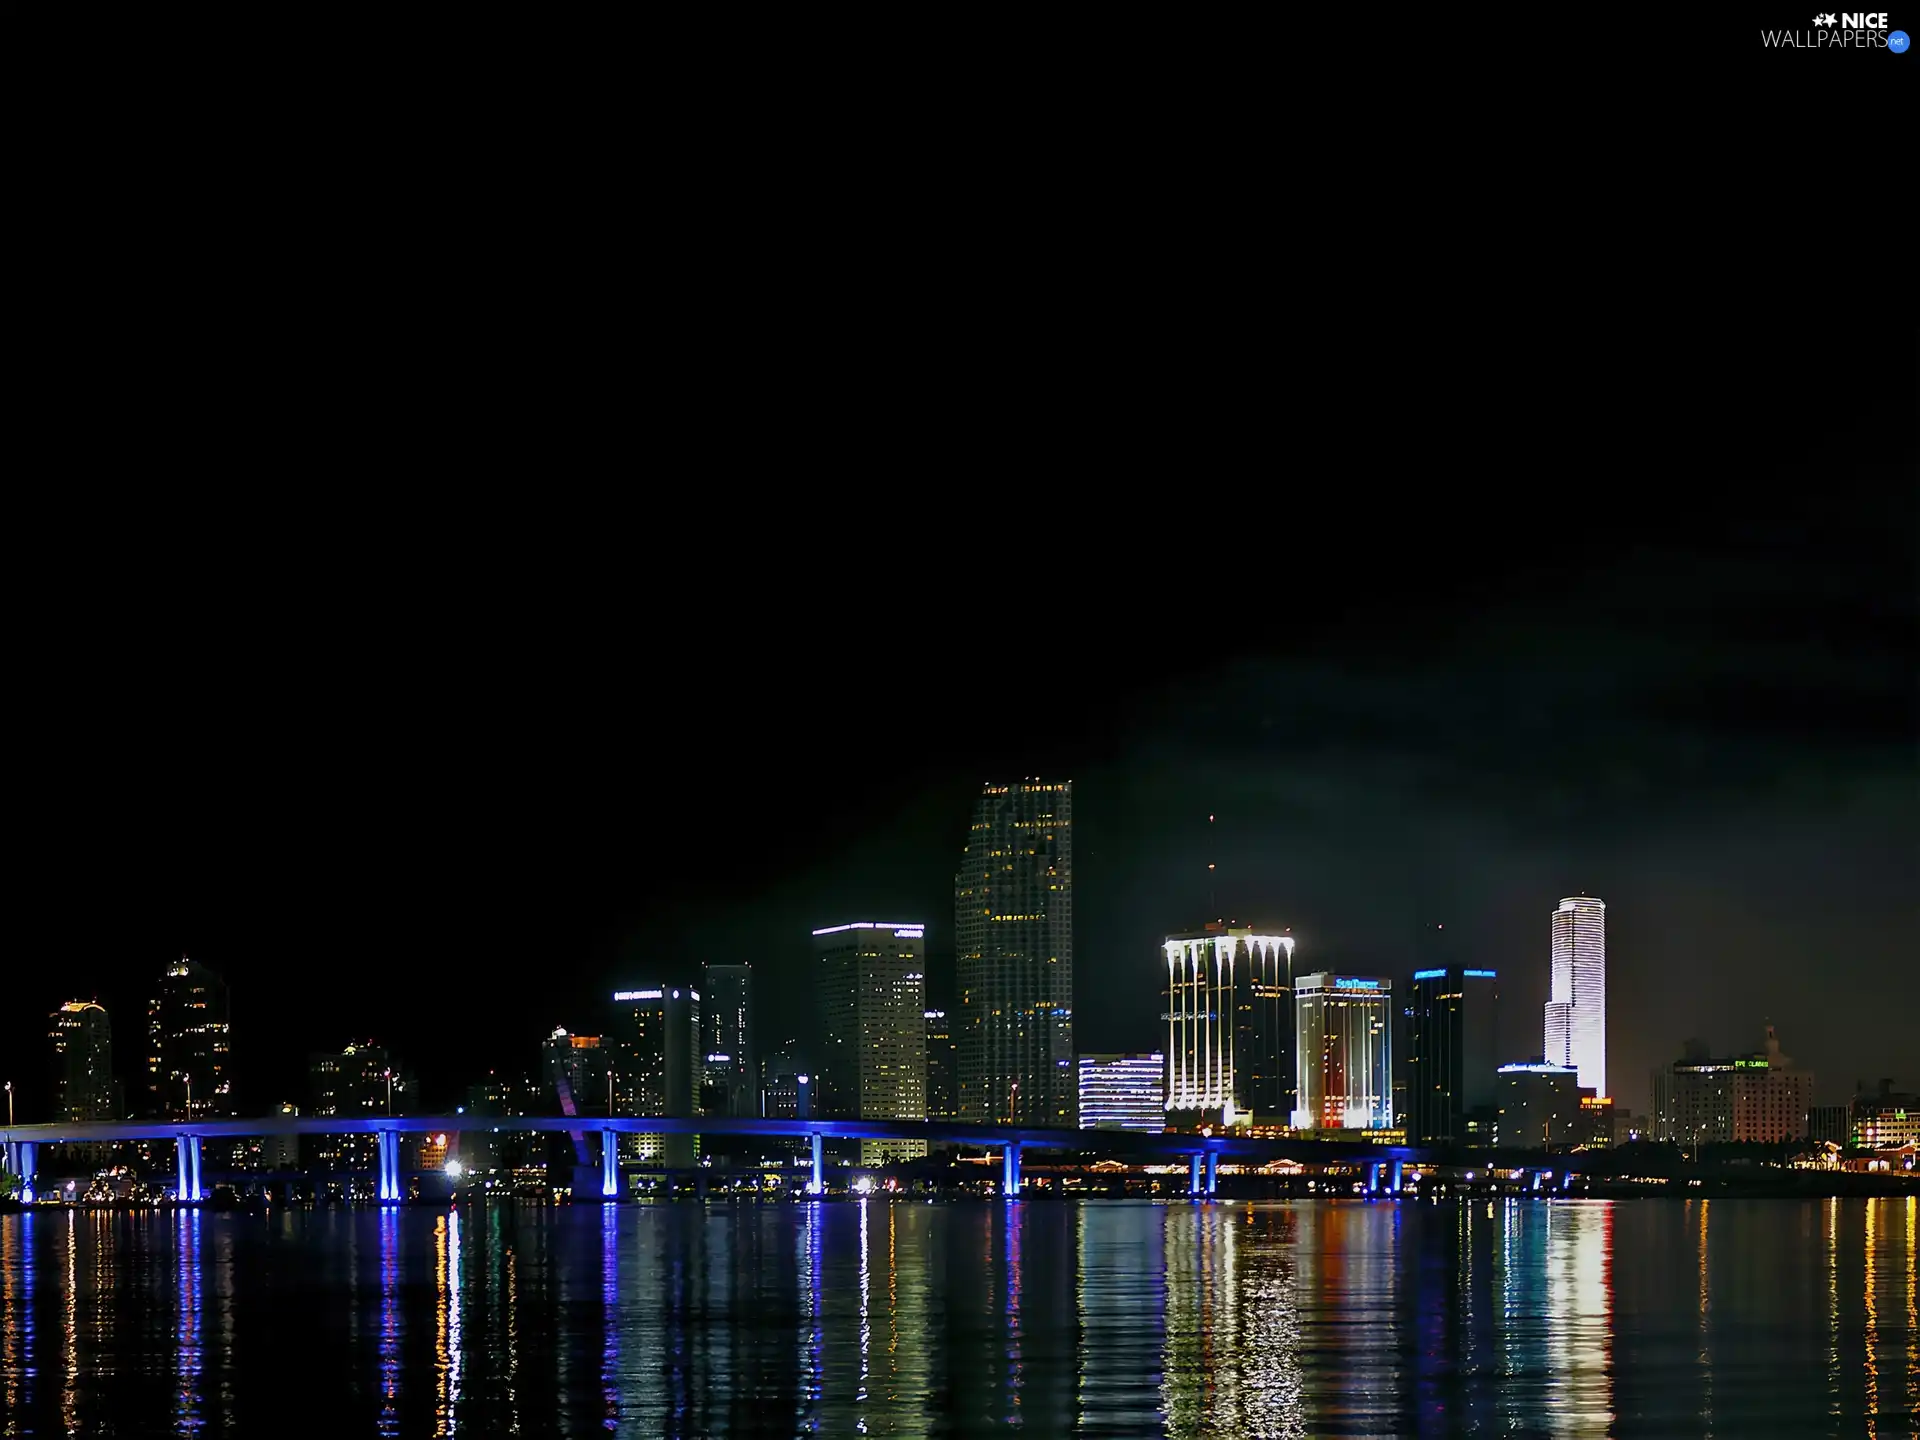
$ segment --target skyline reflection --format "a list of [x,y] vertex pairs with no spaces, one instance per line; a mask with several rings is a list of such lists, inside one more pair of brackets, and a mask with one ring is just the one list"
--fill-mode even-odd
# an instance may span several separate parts
[[[1534,1433],[1573,1437],[1617,1433],[1908,1434],[1920,1394],[1915,1202],[1427,1202],[914,1204],[871,1198],[862,1203],[290,1212],[0,1215],[0,1391],[10,1432],[125,1433],[162,1414],[173,1433],[272,1433],[296,1394],[302,1423],[334,1433],[607,1433],[616,1435],[984,1433],[1016,1423],[1031,1433],[1130,1436]],[[316,1372],[345,1380],[310,1394]]]

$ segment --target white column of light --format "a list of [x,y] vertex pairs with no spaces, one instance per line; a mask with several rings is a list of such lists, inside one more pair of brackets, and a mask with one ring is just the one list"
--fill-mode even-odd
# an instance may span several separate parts
[[1175,1039],[1175,1028],[1178,1011],[1178,990],[1175,975],[1175,946],[1169,943],[1163,945],[1168,965],[1168,1014],[1169,1036],[1167,1051],[1167,1077],[1164,1108],[1172,1108],[1178,1085],[1177,1065],[1178,1055]]

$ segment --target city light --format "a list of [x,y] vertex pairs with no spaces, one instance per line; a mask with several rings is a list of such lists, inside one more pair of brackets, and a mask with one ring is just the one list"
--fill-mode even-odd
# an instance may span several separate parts
[[445,1174],[452,1179],[459,1179],[464,1172],[464,1167],[458,1159],[448,1159],[443,1168]]

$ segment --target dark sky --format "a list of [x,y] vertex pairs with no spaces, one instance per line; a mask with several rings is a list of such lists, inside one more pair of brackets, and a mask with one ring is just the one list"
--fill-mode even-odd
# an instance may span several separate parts
[[0,1067],[39,1103],[47,1010],[72,994],[108,1004],[129,1069],[151,976],[184,949],[231,979],[242,1108],[299,1096],[305,1051],[371,1034],[405,1053],[438,1099],[491,1066],[526,1068],[549,1027],[595,1028],[605,992],[724,957],[760,967],[766,1041],[805,1009],[809,929],[852,917],[926,920],[937,976],[951,971],[951,873],[978,783],[1032,772],[1076,781],[1077,1005],[1082,1049],[1153,1045],[1159,938],[1218,912],[1295,929],[1302,959],[1402,975],[1428,922],[1501,974],[1508,1050],[1537,1053],[1554,902],[1581,889],[1609,902],[1611,1088],[1641,1111],[1648,1070],[1696,1034],[1722,1049],[1756,1046],[1769,1019],[1830,1100],[1881,1074],[1920,1086],[1920,829],[1916,829],[1916,362],[1907,322],[1714,313],[1624,285],[1599,314],[1530,292],[1429,304],[1264,297],[1230,314],[1207,285],[1114,313],[1087,287],[998,298],[964,283],[926,310],[862,313],[843,334],[826,307],[738,311],[764,344],[726,326],[634,368],[465,355],[454,381],[397,338],[352,383],[285,390],[258,374],[211,395],[169,386],[105,442],[142,481],[137,501],[76,489],[15,533],[32,576],[13,617],[14,931],[0,1018]]

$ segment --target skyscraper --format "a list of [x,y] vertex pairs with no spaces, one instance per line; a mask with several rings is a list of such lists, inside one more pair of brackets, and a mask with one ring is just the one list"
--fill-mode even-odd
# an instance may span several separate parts
[[170,1119],[230,1116],[233,1110],[228,1062],[229,1030],[227,984],[208,968],[183,956],[177,964],[168,967],[148,1008],[147,1111],[153,1116]]
[[1383,1129],[1392,1127],[1391,1092],[1391,981],[1383,978],[1339,976],[1324,972],[1300,977],[1296,984],[1298,1102],[1292,1118],[1295,1128],[1312,1130]]
[[1089,1054],[1078,1057],[1078,1121],[1080,1129],[1118,1129],[1160,1133],[1166,1129],[1165,1085],[1167,1076],[1166,1057],[1160,1054]]
[[927,1118],[932,1119],[955,1119],[955,1049],[946,1010],[930,1009],[925,1012],[927,1059]]
[[710,963],[703,966],[701,982],[702,1042],[707,1090],[712,1099],[708,1112],[748,1117],[757,1113],[758,1069],[751,1015],[751,966],[744,963]]
[[958,1104],[961,1117],[977,1122],[1072,1127],[1076,1102],[1073,1037],[1072,782],[1049,784],[1031,779],[1018,784],[985,786],[976,801],[968,837],[955,879],[956,1003],[953,1015],[958,1056]]
[[[815,930],[816,986],[822,1036],[816,1114],[837,1118],[925,1120],[927,1079],[924,926],[915,923],[862,921]],[[877,1164],[926,1154],[924,1141],[881,1141],[862,1141],[862,1164]]]
[[[406,1078],[386,1048],[369,1041],[347,1043],[340,1052],[316,1052],[309,1055],[309,1116],[342,1117],[364,1120],[391,1113],[407,1114],[408,1087]],[[316,1161],[323,1170],[373,1170],[377,1168],[377,1137],[369,1133],[314,1136]]]
[[[704,1074],[701,1018],[702,993],[687,986],[661,985],[613,993],[614,1004],[627,1008],[627,1015],[611,1037],[602,1037],[604,1047],[610,1039],[626,1061],[627,1079],[615,1107],[638,1116],[689,1118],[696,1116]],[[697,1148],[691,1135],[639,1134],[622,1143],[622,1151],[631,1158],[678,1168],[693,1165]]]
[[110,1021],[106,1010],[95,1002],[69,1001],[52,1013],[49,1036],[52,1054],[53,1119],[70,1122],[103,1121],[119,1118],[114,1098]]
[[1409,1084],[1408,1140],[1428,1144],[1467,1144],[1467,1116],[1478,1109],[1489,1122],[1497,1102],[1497,976],[1493,970],[1452,966],[1415,971],[1410,989],[1409,1052],[1405,1060]]
[[1606,1097],[1606,1005],[1605,904],[1594,897],[1578,896],[1562,899],[1552,921],[1551,991],[1544,1018],[1545,1062],[1577,1070],[1579,1087],[1593,1090],[1597,1097]]
[[[1163,944],[1168,970],[1162,1016],[1167,1026],[1166,1109],[1228,1125],[1253,1115],[1269,1116],[1278,1124],[1288,1123],[1293,1089],[1292,939],[1214,923],[1201,932],[1170,937]],[[1283,1062],[1291,1068],[1283,1080],[1277,1070]]]

